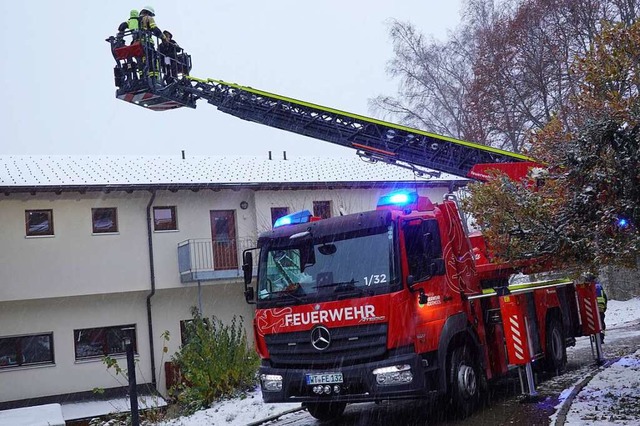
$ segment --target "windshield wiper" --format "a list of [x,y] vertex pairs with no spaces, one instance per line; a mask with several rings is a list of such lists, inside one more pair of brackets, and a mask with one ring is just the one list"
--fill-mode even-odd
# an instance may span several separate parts
[[289,298],[293,299],[301,303],[305,301],[302,297],[295,295],[293,291],[288,291],[284,290],[282,291],[271,293],[269,299],[275,302],[285,300],[285,296]]
[[353,290],[357,288],[355,284],[359,282],[352,278],[350,281],[334,282],[324,284],[320,284],[316,285],[317,290],[318,289],[330,288],[335,287],[334,292],[340,292]]

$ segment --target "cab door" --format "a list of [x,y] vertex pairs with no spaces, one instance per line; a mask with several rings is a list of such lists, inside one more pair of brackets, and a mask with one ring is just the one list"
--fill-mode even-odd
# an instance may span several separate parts
[[[443,257],[442,243],[437,219],[413,219],[404,222],[402,226],[406,276],[407,282],[411,286],[415,301],[415,344],[418,352],[425,352],[435,350],[438,346],[439,339],[443,324],[447,317],[450,297],[446,287],[445,265]],[[420,300],[420,294],[424,300]]]

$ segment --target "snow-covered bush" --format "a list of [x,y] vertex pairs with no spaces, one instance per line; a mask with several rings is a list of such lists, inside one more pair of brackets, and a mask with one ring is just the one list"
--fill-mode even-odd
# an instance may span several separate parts
[[210,318],[202,317],[197,308],[192,308],[193,320],[186,325],[186,341],[171,359],[179,366],[182,378],[181,382],[174,391],[178,401],[187,413],[207,407],[217,399],[234,395],[254,386],[259,362],[257,355],[248,345],[242,317],[234,317],[230,325],[224,324],[214,316]]

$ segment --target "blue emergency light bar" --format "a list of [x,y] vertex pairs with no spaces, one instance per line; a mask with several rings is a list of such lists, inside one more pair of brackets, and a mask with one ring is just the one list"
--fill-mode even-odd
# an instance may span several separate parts
[[378,207],[391,205],[400,207],[415,203],[418,198],[418,193],[405,190],[398,190],[385,195],[379,198],[377,205]]
[[298,212],[297,212],[281,217],[274,222],[273,228],[289,225],[295,224],[306,223],[311,221],[312,214],[307,210],[303,210]]

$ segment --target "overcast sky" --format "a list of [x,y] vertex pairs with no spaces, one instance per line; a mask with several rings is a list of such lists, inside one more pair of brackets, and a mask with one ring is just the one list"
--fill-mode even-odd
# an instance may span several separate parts
[[[263,155],[269,151],[287,151],[288,155],[355,155],[351,150],[245,121],[220,112],[204,101],[199,101],[197,108],[155,113],[114,98],[113,71],[114,62],[105,38],[113,34],[132,8],[139,9],[146,5],[122,0],[82,1],[0,0],[0,41],[3,58],[0,64],[2,100],[0,104],[0,154],[92,154],[179,155],[182,149],[189,155]],[[461,0],[324,0],[313,2],[297,0],[195,0],[190,2],[159,0],[148,4],[155,8],[158,27],[172,31],[179,44],[192,55],[194,76],[224,80],[371,117],[367,101],[380,94],[395,95],[398,82],[390,79],[384,69],[392,56],[392,45],[389,35],[389,19],[412,22],[425,34],[442,39],[459,24]]]

